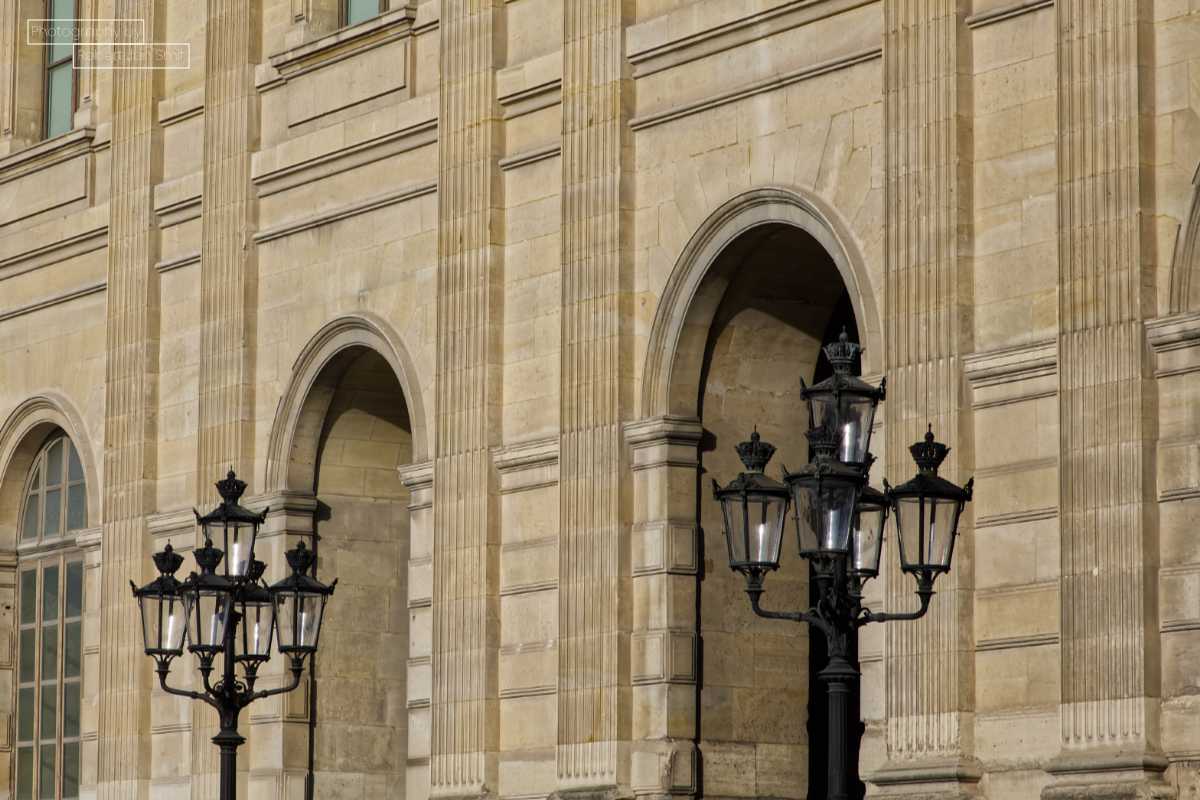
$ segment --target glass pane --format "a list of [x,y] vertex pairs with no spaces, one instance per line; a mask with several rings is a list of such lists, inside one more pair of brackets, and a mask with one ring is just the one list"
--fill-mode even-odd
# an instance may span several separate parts
[[55,739],[57,732],[57,692],[54,684],[44,684],[41,693],[40,728],[40,739],[44,741]]
[[81,621],[67,623],[65,631],[64,658],[63,674],[65,678],[79,677],[81,668]]
[[18,749],[17,764],[17,788],[16,797],[20,800],[33,800],[33,768],[34,760],[32,747],[23,747]]
[[32,686],[19,690],[18,711],[18,742],[31,742],[34,737],[35,697],[35,690]]
[[77,738],[80,734],[80,684],[76,682],[71,682],[64,685],[63,734],[64,738]]
[[36,620],[36,603],[37,591],[35,570],[26,570],[21,573],[20,585],[21,607],[21,624],[33,624]]
[[62,489],[54,489],[46,492],[45,497],[45,507],[43,535],[47,537],[53,537],[61,534],[61,515]]
[[86,517],[87,511],[86,490],[84,484],[74,484],[68,489],[67,530],[74,531],[86,528]]
[[43,800],[52,800],[56,797],[55,776],[55,744],[45,744],[40,747],[39,770],[39,797]]
[[73,90],[74,72],[70,61],[48,70],[47,77],[48,83],[46,117],[46,137],[52,137],[66,132],[72,129],[73,103]]
[[58,668],[57,658],[58,652],[58,624],[52,624],[44,627],[42,631],[42,654],[41,675],[43,680],[56,679]]
[[51,622],[57,619],[59,615],[59,569],[56,565],[46,567],[43,571],[43,622]]
[[68,477],[70,481],[76,481],[83,480],[84,476],[81,464],[77,450],[73,443],[70,443],[69,450],[69,466]]
[[27,497],[22,530],[22,540],[29,540],[36,539],[38,534],[38,529],[41,495],[31,495]]
[[60,438],[51,445],[47,453],[46,466],[46,478],[48,487],[61,485],[62,481],[63,451],[62,451],[63,439]]
[[67,564],[66,571],[66,614],[68,618],[81,616],[83,605],[83,562],[75,561]]
[[346,24],[352,25],[372,18],[379,15],[380,0],[346,0],[345,12]]
[[36,629],[30,628],[20,631],[20,656],[19,683],[29,683],[36,679],[35,669],[36,665]]
[[306,647],[312,647],[316,645],[320,627],[325,598],[318,595],[301,595],[300,612],[297,627],[297,644]]
[[63,744],[63,787],[62,796],[63,800],[74,800],[79,797],[80,765],[80,744],[76,742]]

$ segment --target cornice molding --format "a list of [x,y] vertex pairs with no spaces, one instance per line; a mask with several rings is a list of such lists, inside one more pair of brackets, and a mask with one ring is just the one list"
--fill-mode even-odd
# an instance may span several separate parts
[[739,16],[736,4],[710,0],[707,6],[729,12],[724,19],[707,27],[700,27],[705,16],[692,7],[664,14],[633,26],[626,33],[626,56],[634,66],[634,77],[639,78],[750,43],[875,2],[875,0],[791,0],[759,13]]
[[436,181],[412,185],[381,194],[360,202],[348,204],[323,213],[291,221],[265,229],[254,234],[253,241],[259,244],[323,226],[344,219],[434,193],[437,189]]
[[1016,18],[1025,14],[1053,7],[1055,0],[1021,0],[1013,3],[986,11],[967,16],[965,20],[966,26],[971,29],[981,28],[996,23]]
[[978,409],[1055,395],[1057,391],[1058,347],[1056,339],[1037,342],[965,355],[962,359],[964,374],[972,391],[972,407]]
[[95,132],[95,128],[78,128],[53,138],[48,139],[0,159],[0,185],[8,182],[91,152]]
[[283,82],[410,35],[415,17],[415,3],[408,3],[364,22],[338,30],[320,38],[269,56],[269,63],[279,74]]
[[760,94],[772,91],[815,77],[882,58],[882,48],[876,46],[855,51],[820,62],[742,85],[736,88],[683,104],[632,118],[629,123],[631,129],[636,131],[649,128]]
[[561,146],[558,142],[550,145],[532,149],[500,159],[497,166],[503,171],[508,171],[542,161],[561,156]]
[[0,311],[0,323],[74,300],[103,292],[107,289],[107,281],[104,280],[44,298],[8,311]]
[[1147,340],[1154,354],[1155,376],[1159,378],[1187,374],[1200,371],[1200,311],[1190,311],[1148,320],[1144,324]]

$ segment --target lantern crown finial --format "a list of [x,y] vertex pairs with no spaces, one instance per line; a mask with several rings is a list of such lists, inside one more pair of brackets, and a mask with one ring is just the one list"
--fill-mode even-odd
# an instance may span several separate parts
[[949,447],[942,443],[936,441],[933,432],[930,424],[922,441],[916,442],[909,448],[913,459],[921,472],[936,474],[938,469],[950,451]]
[[244,492],[247,487],[246,482],[239,480],[231,466],[228,472],[226,478],[215,483],[222,500],[226,503],[232,505],[238,503]]
[[173,576],[183,563],[184,558],[175,552],[169,541],[162,552],[156,553],[152,557],[156,567],[162,576]]
[[858,343],[850,341],[846,328],[844,326],[836,342],[824,346],[823,350],[835,372],[839,374],[849,374],[852,370],[856,359],[863,350]]
[[196,550],[194,556],[198,565],[200,566],[202,574],[214,574],[224,554],[222,550],[213,546],[211,540],[206,540],[204,547]]
[[817,463],[834,460],[834,456],[838,445],[837,439],[823,426],[818,426],[805,433],[814,454],[813,461]]
[[296,574],[302,575],[307,573],[315,558],[314,554],[307,547],[302,539],[294,549],[290,550],[285,553],[286,560]]
[[736,449],[743,464],[749,472],[763,472],[774,453],[776,448],[771,444],[761,439],[756,429],[752,433],[749,441],[743,442],[737,445]]

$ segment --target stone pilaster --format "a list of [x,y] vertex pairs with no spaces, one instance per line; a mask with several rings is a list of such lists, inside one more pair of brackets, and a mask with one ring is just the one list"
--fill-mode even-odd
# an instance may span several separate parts
[[[101,800],[134,800],[147,797],[149,772],[149,714],[151,662],[144,656],[137,605],[130,596],[129,581],[142,582],[150,567],[146,516],[154,507],[156,467],[156,424],[159,318],[159,285],[154,267],[159,254],[159,237],[154,221],[152,193],[161,175],[161,132],[155,121],[155,104],[161,73],[154,70],[117,70],[113,78],[110,213],[108,253],[103,496],[103,561],[100,618],[102,633],[99,678],[99,739],[97,795]],[[148,30],[153,30],[156,4],[147,0],[118,0],[114,17],[145,21]]]
[[632,607],[631,638],[631,705],[638,710],[631,723],[630,787],[635,797],[694,796],[698,789],[700,753],[697,748],[698,720],[699,643],[697,632],[697,603],[700,539],[696,524],[696,498],[693,492],[700,464],[698,448],[703,431],[699,420],[691,417],[664,416],[630,422],[625,429],[631,452],[630,465],[633,501],[630,562]]
[[622,701],[622,686],[628,686],[628,614],[621,614],[621,603],[627,603],[628,535],[623,520],[623,455],[621,369],[621,285],[627,250],[622,245],[629,232],[622,194],[628,134],[625,122],[629,82],[622,52],[625,0],[565,4],[562,99],[562,226],[561,395],[557,777],[560,790],[614,787],[628,782],[622,743],[628,739],[628,703]]
[[[199,507],[210,507],[217,499],[211,484],[232,467],[245,479],[252,481],[253,351],[257,272],[254,239],[256,209],[250,177],[250,156],[258,141],[258,96],[254,84],[254,70],[258,60],[259,4],[240,0],[207,0],[205,39],[205,88],[203,180],[201,236],[201,329],[196,494]],[[210,740],[220,726],[215,711],[199,702],[192,707],[192,798],[203,800],[218,797],[219,752]]]
[[[888,477],[899,482],[915,471],[907,449],[931,423],[939,438],[954,447],[944,474],[957,480],[970,460],[969,426],[960,422],[961,354],[970,351],[969,315],[962,299],[969,294],[969,252],[963,245],[969,215],[970,135],[968,97],[961,89],[966,32],[963,19],[968,10],[961,0],[888,0],[884,7],[885,132],[886,136],[885,357],[889,391],[885,408],[885,452]],[[937,594],[926,618],[914,623],[888,623],[885,636],[887,765],[869,779],[881,787],[881,795],[912,794],[923,797],[972,796],[979,773],[972,761],[973,704],[971,531],[968,518],[961,527],[953,571],[938,580]],[[914,581],[900,572],[894,550],[888,552],[885,590],[888,608],[899,610],[915,607]]]
[[501,388],[497,362],[502,266],[499,153],[502,133],[495,95],[494,72],[503,6],[502,0],[442,0],[440,13],[439,214],[435,414],[434,503],[431,793],[437,796],[477,796],[497,791],[499,606],[498,601],[498,537],[489,446],[494,443]]
[[1060,453],[1062,705],[1061,714],[1062,754],[1049,769],[1058,778],[1043,794],[1044,798],[1152,797],[1169,793],[1160,776],[1166,765],[1157,744],[1159,666],[1155,583],[1154,412],[1142,326],[1156,299],[1142,231],[1142,208],[1148,194],[1142,172],[1144,104],[1139,73],[1146,54],[1148,8],[1132,0],[1073,1],[1057,3],[1058,75]]

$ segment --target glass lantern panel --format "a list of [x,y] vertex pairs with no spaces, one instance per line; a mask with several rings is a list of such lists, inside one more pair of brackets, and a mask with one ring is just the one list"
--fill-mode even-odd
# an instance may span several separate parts
[[851,550],[851,568],[859,573],[873,575],[878,573],[883,533],[884,512],[882,508],[870,507],[857,512]]
[[295,646],[296,597],[294,592],[284,592],[275,596],[276,605],[277,643],[281,650]]
[[238,638],[238,655],[269,656],[274,622],[274,607],[272,603],[247,603],[243,609],[243,618],[241,622],[241,634]]
[[222,647],[227,620],[228,598],[224,592],[216,591],[201,591],[187,596],[185,601],[188,605],[187,622],[187,634],[192,647]]
[[836,395],[831,392],[812,397],[811,403],[814,421],[817,427],[823,427],[832,432],[837,442],[836,459],[843,462],[862,463],[868,451],[876,405],[872,398],[853,394]]
[[746,518],[745,509],[740,496],[722,498],[721,504],[723,510],[730,564],[746,562],[748,549],[745,532],[746,528],[745,522]]
[[823,482],[799,484],[795,486],[794,495],[798,533],[802,552],[823,551],[845,553],[849,548],[849,539],[852,519],[858,492],[855,484]]
[[922,561],[920,549],[923,536],[922,530],[923,524],[922,510],[924,505],[919,497],[898,499],[896,506],[896,517],[897,535],[902,568],[916,568]]
[[935,568],[944,570],[949,568],[952,551],[953,538],[957,527],[960,505],[955,499],[926,499],[927,516],[925,548],[926,563]]
[[299,612],[297,622],[297,641],[300,646],[315,649],[322,619],[325,597],[321,595],[301,594],[299,600]]
[[226,557],[224,562],[226,570],[226,576],[232,578],[241,578],[248,575],[253,555],[253,528],[248,526],[235,526],[226,529]]

